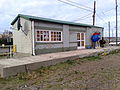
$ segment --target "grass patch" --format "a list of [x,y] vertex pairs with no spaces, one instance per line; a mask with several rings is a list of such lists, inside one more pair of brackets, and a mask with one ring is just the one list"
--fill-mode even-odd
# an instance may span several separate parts
[[[72,65],[75,65],[79,62],[77,61],[81,62],[82,59],[84,61],[86,58],[86,61],[93,61],[97,59],[100,59],[100,57],[96,56],[98,57],[94,56],[96,57],[89,57],[78,60],[67,60],[66,62],[58,63],[58,64],[45,67],[42,67],[34,71],[25,73],[21,73],[13,77],[8,77],[10,78],[4,79],[0,78],[0,87],[2,88],[6,88],[10,87],[11,88],[15,88],[16,86],[20,86],[26,83],[27,85],[27,82],[32,81],[32,83],[37,82],[35,83],[39,82],[40,85],[41,82],[45,82],[43,81],[47,82],[47,79],[48,81],[50,77],[54,75],[54,76],[58,74],[67,70],[70,70],[68,69],[74,66]],[[70,72],[66,74],[67,78],[68,76],[71,77],[75,75],[80,75],[84,74],[84,72],[76,71],[72,71],[74,72]],[[60,78],[59,77],[58,82],[62,82],[64,79],[65,78]]]
[[89,57],[83,58],[86,59],[89,61],[93,61],[101,59],[101,57],[99,56],[91,56]]
[[101,59],[101,56],[90,56],[88,57],[83,58],[78,60],[83,63],[83,62],[92,61],[96,61]]
[[57,84],[53,85],[47,85],[49,86],[45,89],[43,90],[63,90],[62,85],[60,84]]
[[110,52],[110,54],[116,54],[120,53],[120,50],[117,50]]
[[68,60],[64,63],[66,63],[70,65],[72,65],[76,63],[76,60]]
[[6,59],[10,58],[9,55],[4,54],[6,55],[1,55],[0,53],[0,59]]
[[57,82],[60,82],[64,80],[65,79],[61,77],[61,78],[58,79]]
[[[54,71],[66,69],[68,69],[73,65],[79,63],[77,62],[86,61],[94,61],[102,58],[99,56],[89,56],[91,57],[82,58],[84,59],[74,60],[67,60],[66,62],[58,63],[58,64],[45,67],[42,67],[38,69],[31,72],[26,73],[22,73],[16,74],[18,75],[14,77],[10,77],[6,79],[0,78],[0,81],[4,81],[4,82],[13,80],[14,79],[20,80],[24,81],[36,78],[37,76],[41,76],[48,75],[51,73],[54,73]],[[80,73],[78,71],[74,71],[75,75],[76,74]]]
[[[58,63],[58,64],[45,67],[42,67],[34,71],[26,73],[21,73],[14,77],[10,77],[6,79],[4,79],[0,78],[0,86],[1,90],[4,90],[1,88],[6,88],[10,87],[11,88],[15,88],[16,86],[20,86],[28,83],[29,81],[31,84],[31,81],[33,85],[34,84],[38,83],[38,85],[39,85],[44,82],[48,82],[50,78],[54,77],[58,75],[59,77],[59,75],[63,75],[63,77],[51,79],[51,81],[55,79],[59,84],[59,82],[63,82],[65,78],[70,77],[68,78],[72,78],[69,80],[79,80],[77,79],[81,80],[83,79],[82,76],[86,73],[78,71],[74,71],[74,70],[70,72],[67,70],[69,70],[76,65],[84,63],[84,62],[93,61],[101,60],[102,59],[101,55],[98,56],[92,56],[78,59],[74,60],[68,60],[64,62]],[[104,77],[108,80],[111,80],[112,78],[113,77],[109,75],[111,74],[105,73]],[[114,51],[109,54],[115,54],[120,53],[120,51]],[[97,77],[96,76],[96,74],[94,74],[90,77],[93,78]],[[60,89],[61,85],[56,85],[55,88],[57,87],[57,88],[59,87]],[[53,87],[54,86],[50,86],[48,87],[52,89]],[[120,71],[120,68],[118,68],[118,71]],[[69,72],[66,72],[67,71]]]
[[91,78],[95,78],[97,74],[95,73],[94,72],[91,76]]

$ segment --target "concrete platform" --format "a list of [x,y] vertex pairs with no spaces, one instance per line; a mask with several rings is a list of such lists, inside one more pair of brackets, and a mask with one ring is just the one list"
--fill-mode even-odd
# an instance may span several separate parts
[[1,77],[6,77],[10,76],[15,75],[18,73],[23,72],[27,72],[33,70],[35,70],[41,67],[41,66],[45,66],[54,65],[58,63],[63,62],[69,60],[74,60],[74,59],[86,57],[91,56],[95,56],[99,54],[100,53],[105,52],[109,52],[117,50],[120,50],[120,49],[119,45],[118,47],[114,46],[112,46],[108,47],[99,49],[87,49],[79,50],[64,52],[55,53],[45,54],[40,55],[36,56],[24,57],[25,58],[13,59],[1,59],[0,62],[0,73]]

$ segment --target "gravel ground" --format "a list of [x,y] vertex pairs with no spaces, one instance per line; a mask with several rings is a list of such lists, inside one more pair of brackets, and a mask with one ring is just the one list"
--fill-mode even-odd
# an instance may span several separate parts
[[45,67],[47,68],[42,67],[39,70],[31,72],[27,72],[29,73],[24,75],[24,74],[16,76],[16,78],[13,78],[5,82],[1,83],[0,84],[0,90],[120,90],[120,53],[116,53],[105,56],[91,57],[90,57],[73,61],[68,61],[64,63],[58,64],[53,66]]

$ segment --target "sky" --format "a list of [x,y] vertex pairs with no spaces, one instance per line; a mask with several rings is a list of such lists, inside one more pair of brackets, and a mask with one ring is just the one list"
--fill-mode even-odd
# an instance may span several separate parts
[[[23,14],[28,15],[39,16],[41,17],[54,19],[67,21],[78,22],[78,23],[91,24],[92,26],[92,18],[93,12],[94,0],[0,0],[0,32],[2,32],[5,30],[10,30],[11,25],[10,24],[13,20],[18,14]],[[104,27],[104,36],[108,36],[108,23],[110,20],[111,26],[111,36],[115,36],[115,16],[115,0],[96,0],[96,20],[95,25],[98,26]],[[118,1],[118,30],[120,29],[120,6],[120,1]],[[78,7],[76,7],[72,6],[62,2],[65,2],[70,3],[70,1],[72,2],[76,2],[73,4]],[[120,35],[120,31],[118,31],[118,35],[119,37]]]

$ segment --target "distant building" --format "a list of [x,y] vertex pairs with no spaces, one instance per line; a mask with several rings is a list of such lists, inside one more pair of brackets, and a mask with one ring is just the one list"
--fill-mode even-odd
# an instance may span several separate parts
[[[116,42],[116,37],[110,37],[110,42]],[[105,40],[109,41],[109,37],[104,37]],[[117,38],[118,42],[120,42],[120,37]]]
[[0,38],[2,38],[2,34],[0,34]]
[[2,38],[6,39],[7,44],[8,43],[12,43],[13,41],[13,33],[11,31],[5,30],[2,35]]
[[0,46],[2,44],[9,45],[13,45],[13,35],[11,31],[6,30],[1,34],[0,35]]
[[33,16],[20,14],[12,21],[11,25],[13,26],[13,44],[16,45],[17,51],[17,52],[24,53],[29,53],[34,55],[43,53],[58,52],[64,51],[75,50],[83,48],[88,45],[91,45],[91,36],[96,32],[100,32],[102,37],[103,33],[103,27],[96,26],[84,24],[71,22],[65,21],[56,20],[45,18]]
[[7,30],[5,30],[2,35],[3,35],[4,38],[12,38],[13,36],[12,32]]

